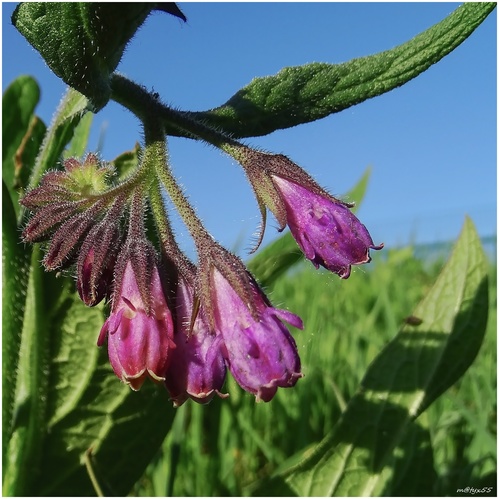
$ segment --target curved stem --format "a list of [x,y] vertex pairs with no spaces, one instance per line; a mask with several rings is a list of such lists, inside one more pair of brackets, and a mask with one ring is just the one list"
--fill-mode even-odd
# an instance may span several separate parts
[[189,136],[194,139],[201,139],[227,152],[232,147],[242,146],[241,144],[233,139],[228,135],[220,131],[210,127],[200,121],[193,118],[193,113],[179,111],[162,104],[154,95],[150,93],[143,87],[128,79],[121,75],[114,73],[111,78],[112,99],[121,104],[132,112],[142,121],[146,121],[148,117],[154,115],[161,118],[163,128],[173,128],[181,131],[183,135]]
[[89,194],[86,196],[86,200],[96,200],[103,199],[109,203],[110,203],[116,198],[120,196],[125,196],[129,195],[142,180],[144,180],[145,172],[143,168],[139,167],[139,169],[133,173],[130,177],[118,185],[108,190],[98,194]]
[[167,214],[165,206],[162,197],[161,187],[159,183],[153,183],[149,192],[149,199],[152,212],[159,235],[159,238],[162,246],[166,248],[177,247],[176,241],[175,241],[171,227],[170,220]]
[[144,130],[147,154],[149,155],[148,168],[154,168],[154,175],[160,180],[192,236],[198,247],[200,241],[211,237],[207,232],[198,216],[180,187],[172,173],[168,165],[168,159],[166,147],[166,141],[164,137],[164,130],[161,122],[155,113],[151,115],[143,115]]
[[[225,133],[210,127],[201,121],[194,118],[194,113],[182,112],[169,107],[161,103],[155,95],[150,93],[143,87],[118,74],[113,74],[111,78],[112,98],[135,114],[143,122],[155,123],[146,134],[146,144],[148,140],[147,135],[149,132],[149,141],[162,141],[165,134],[165,128],[172,127],[183,132],[182,134],[195,139],[207,142],[219,148],[239,163],[245,169],[244,161],[245,153],[249,147],[233,139]],[[176,188],[176,183],[169,171],[160,172],[165,185],[172,185],[173,189],[169,194],[175,197],[174,203],[179,206],[184,206],[183,193]]]
[[128,233],[128,237],[134,240],[142,239],[144,236],[144,209],[143,190],[141,186],[137,186],[132,195],[130,206],[129,228]]
[[182,252],[175,239],[166,210],[163,199],[163,193],[160,183],[153,183],[149,192],[149,198],[153,216],[155,221],[158,232],[161,245],[165,253],[177,266],[179,271],[183,274],[187,274],[191,275],[193,264]]

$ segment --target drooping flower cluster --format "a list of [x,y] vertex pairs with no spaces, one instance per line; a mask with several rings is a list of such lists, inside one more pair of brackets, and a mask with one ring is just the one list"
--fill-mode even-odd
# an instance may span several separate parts
[[[255,395],[257,401],[271,401],[279,388],[293,387],[302,376],[297,346],[285,323],[300,329],[304,327],[300,318],[288,311],[274,308],[240,259],[214,241],[194,215],[188,225],[193,235],[198,253],[198,266],[191,263],[179,249],[169,228],[166,215],[154,215],[159,237],[155,247],[149,239],[145,222],[148,216],[150,179],[145,176],[120,184],[114,183],[113,169],[89,153],[82,163],[72,158],[64,161],[64,170],[47,172],[38,187],[25,194],[21,203],[33,213],[23,232],[25,242],[47,242],[43,263],[47,270],[72,267],[76,273],[76,287],[82,302],[93,307],[106,298],[110,306],[110,314],[102,327],[97,342],[99,346],[106,344],[111,365],[118,378],[137,391],[147,377],[165,385],[175,406],[179,406],[189,399],[206,404],[216,395],[224,398],[223,387],[228,370],[243,389]],[[317,268],[320,264],[345,279],[350,275],[351,265],[369,262],[369,249],[380,249],[383,245],[375,246],[367,230],[350,211],[350,206],[329,195],[300,168],[284,156],[266,154],[241,146],[235,156],[244,168],[255,192],[263,214],[267,206],[274,214],[282,230],[287,225],[305,255]],[[179,194],[178,199],[189,216],[190,208]]]

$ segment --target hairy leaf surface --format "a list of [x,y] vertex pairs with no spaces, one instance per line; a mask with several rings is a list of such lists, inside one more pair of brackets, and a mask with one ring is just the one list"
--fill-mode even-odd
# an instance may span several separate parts
[[[358,58],[342,64],[317,63],[285,68],[273,76],[256,78],[221,106],[207,111],[193,113],[189,115],[237,137],[247,137],[265,135],[274,131],[317,120],[399,87],[419,75],[459,46],[477,28],[496,6],[494,2],[484,3],[467,2],[463,4],[444,20],[403,44],[392,49],[369,56]],[[172,128],[171,134],[179,133]]]

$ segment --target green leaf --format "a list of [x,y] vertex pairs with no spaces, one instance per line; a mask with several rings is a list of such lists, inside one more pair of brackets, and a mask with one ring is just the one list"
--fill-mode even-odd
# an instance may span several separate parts
[[81,158],[84,154],[86,150],[94,114],[89,112],[82,116],[81,120],[74,130],[73,137],[69,146],[64,152],[64,159],[71,157]]
[[132,150],[124,152],[115,158],[111,163],[116,170],[118,177],[119,181],[123,181],[133,173],[137,168],[139,163],[139,159],[141,154],[141,148],[139,143],[137,142]]
[[[90,335],[93,349],[98,355],[97,364],[82,392],[68,405],[63,417],[53,420],[44,443],[44,458],[40,472],[40,481],[33,493],[45,496],[72,496],[76,490],[85,497],[95,494],[86,466],[86,461],[90,464],[98,482],[107,495],[125,496],[140,477],[159,448],[172,423],[174,411],[165,389],[146,382],[139,392],[134,392],[118,380],[110,367],[105,348],[99,351],[95,345],[96,333],[95,329]],[[85,324],[81,322],[80,327],[84,333]]]
[[14,25],[35,49],[39,51],[52,71],[69,85],[88,97],[93,111],[97,112],[108,102],[110,95],[109,77],[116,68],[127,44],[152,10],[156,8],[183,17],[178,9],[162,8],[155,3],[144,2],[136,3],[27,2],[19,4],[11,17]]
[[471,221],[467,219],[450,259],[434,285],[412,314],[422,321],[419,325],[405,324],[397,336],[390,342],[369,367],[358,392],[351,400],[335,428],[316,448],[312,455],[274,479],[274,487],[285,487],[296,494],[304,496],[350,496],[371,495],[378,486],[384,468],[392,458],[394,449],[399,445],[412,421],[438,396],[458,380],[474,360],[485,333],[488,309],[487,263],[478,235]]
[[[26,139],[34,136],[35,131],[32,127],[39,127],[40,125],[29,126],[33,123],[35,108],[39,100],[40,90],[36,81],[31,76],[21,76],[10,84],[3,94],[2,117],[2,139],[3,143],[2,150],[2,175],[14,208],[16,217],[19,211],[18,201],[19,197],[19,187],[23,187],[20,177],[25,178],[25,173],[20,171],[20,165],[25,170],[29,170],[25,166],[25,161],[19,161],[18,151],[23,143],[29,144],[33,141]],[[39,144],[39,139],[33,140]],[[37,134],[41,132],[37,129]]]
[[96,368],[99,350],[96,346],[96,337],[105,319],[104,314],[101,308],[87,308],[79,299],[71,282],[66,278],[64,284],[64,294],[51,312],[51,321],[54,331],[51,341],[51,361],[48,390],[47,425],[49,430],[75,408],[87,386]]
[[20,187],[29,189],[35,187],[43,174],[47,169],[56,167],[65,147],[72,137],[75,128],[85,113],[87,99],[75,90],[69,89],[63,99],[48,130],[45,126],[33,113],[39,98],[39,87],[34,79],[27,76],[17,78],[8,88],[3,97],[3,177],[12,199],[18,222],[22,220],[25,211],[18,205]]
[[29,273],[30,250],[19,243],[19,236],[14,207],[6,186],[3,181],[2,218],[2,433],[2,451],[3,473],[5,469],[7,445],[13,430],[13,417],[16,383],[18,372],[18,364],[23,318],[23,308],[26,297],[26,291]]
[[[4,245],[3,252],[3,351],[4,425],[3,429],[4,489],[9,495],[26,494],[36,473],[36,468],[40,455],[45,428],[46,392],[46,377],[49,349],[47,335],[50,330],[48,316],[51,307],[59,292],[48,292],[47,286],[51,286],[55,278],[43,272],[39,264],[41,257],[38,245],[33,252],[20,244],[16,219],[20,221],[23,213],[18,204],[18,187],[25,186],[30,176],[31,186],[62,151],[77,120],[73,114],[81,102],[81,97],[66,100],[46,137],[42,151],[38,153],[45,131],[45,125],[32,114],[40,96],[36,81],[29,77],[19,77],[4,93],[3,164],[4,188],[2,240]],[[32,253],[31,268],[29,260]]]
[[253,274],[264,288],[269,287],[284,273],[304,258],[291,233],[289,231],[268,245],[255,255],[247,264],[248,268]]
[[[285,68],[273,76],[257,78],[240,90],[223,105],[210,111],[189,113],[192,118],[205,122],[215,128],[220,128],[235,137],[248,137],[268,134],[278,129],[286,128],[313,121],[343,110],[370,98],[380,95],[404,84],[417,76],[451,52],[465,40],[495,8],[495,2],[483,3],[468,2],[463,4],[445,19],[409,41],[390,50],[340,64],[314,63],[301,66]],[[171,134],[179,134],[178,130],[171,129]]]
[[[76,490],[80,495],[89,496],[96,494],[86,465],[91,467],[102,489],[108,493],[120,496],[126,495],[143,472],[160,446],[172,422],[174,410],[164,387],[146,383],[139,392],[134,392],[118,380],[110,366],[106,348],[99,349],[96,345],[97,336],[105,318],[102,307],[88,308],[80,301],[70,280],[62,281],[42,271],[38,265],[39,255],[37,251],[35,273],[45,284],[37,295],[30,294],[28,299],[19,368],[15,430],[9,443],[3,492],[8,495],[47,496],[72,496]],[[38,306],[30,305],[30,299],[35,299]],[[29,332],[28,325],[35,331]],[[37,368],[43,366],[43,373]]]
[[40,149],[42,145],[47,129],[45,125],[38,116],[33,116],[28,129],[16,153],[15,160],[16,175],[15,176],[15,186],[22,191],[27,187]]
[[23,305],[23,317],[19,349],[15,390],[13,418],[6,456],[3,487],[3,493],[8,496],[29,495],[41,455],[45,418],[47,383],[47,369],[49,358],[49,337],[51,330],[49,319],[46,313],[56,295],[43,286],[47,276],[40,267],[41,252],[39,246],[35,244],[32,254],[26,296]]
[[139,392],[134,392],[118,380],[109,364],[106,348],[100,349],[96,346],[97,335],[105,319],[102,307],[87,308],[78,298],[72,289],[63,302],[54,317],[56,335],[52,344],[52,361],[48,394],[47,433],[44,442],[44,456],[36,489],[31,492],[46,496],[72,496],[77,489],[80,495],[95,495],[85,464],[86,460],[92,464],[93,470],[102,488],[115,495],[126,495],[143,472],[150,460],[161,444],[169,428],[174,412],[165,389],[146,383]]
[[408,496],[417,497],[436,496],[437,482],[438,478],[435,470],[431,437],[428,427],[428,419],[424,413],[417,421],[410,421],[405,430],[404,436],[394,450],[392,457],[380,473],[375,487],[370,496],[376,497]]
[[356,213],[359,208],[361,203],[365,196],[370,178],[371,174],[371,167],[368,166],[364,172],[362,176],[352,189],[344,196],[342,198],[343,201],[347,202],[356,203],[351,209],[352,212]]
[[390,464],[391,472],[391,482],[388,489],[383,489],[379,495],[423,497],[435,496],[435,485],[437,478],[434,466],[431,436],[426,424],[422,425],[412,420],[408,425],[403,439],[400,445],[395,450],[393,459]]

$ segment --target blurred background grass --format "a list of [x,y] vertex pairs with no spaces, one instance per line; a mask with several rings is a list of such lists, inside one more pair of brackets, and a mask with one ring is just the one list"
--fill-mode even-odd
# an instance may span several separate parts
[[[204,496],[249,495],[253,485],[271,474],[282,465],[298,458],[333,428],[345,405],[355,392],[370,362],[393,337],[436,278],[447,256],[448,247],[442,246],[439,251],[426,251],[409,246],[373,254],[373,263],[355,269],[349,279],[344,281],[327,272],[317,271],[308,263],[300,262],[277,278],[264,278],[267,292],[275,307],[282,306],[299,314],[305,322],[305,331],[292,330],[300,352],[304,376],[293,389],[280,389],[272,402],[256,404],[253,396],[243,392],[229,375],[225,389],[231,396],[224,400],[216,398],[206,407],[189,402],[177,409],[174,424],[157,456],[133,491],[136,496]],[[428,486],[434,495],[456,495],[457,488],[489,486],[496,483],[496,295],[496,264],[490,263],[490,313],[484,343],[476,360],[460,381],[438,399],[421,418],[431,437],[432,457],[428,463],[435,471]],[[404,495],[404,482],[394,480],[380,495]],[[402,463],[410,469],[412,456],[408,455]]]

